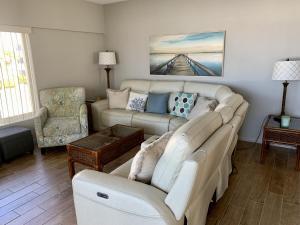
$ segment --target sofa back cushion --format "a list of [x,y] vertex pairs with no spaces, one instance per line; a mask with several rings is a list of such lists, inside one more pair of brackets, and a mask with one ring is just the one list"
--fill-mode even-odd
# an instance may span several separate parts
[[234,114],[239,106],[243,103],[244,100],[242,96],[238,94],[233,94],[229,96],[221,101],[219,105],[216,107],[215,111],[220,113],[222,117],[223,121],[223,123],[227,123],[233,118]]
[[173,185],[176,179],[184,161],[197,149],[206,141],[208,137],[212,135],[222,124],[222,119],[219,113],[215,112],[209,112],[204,115],[193,119],[188,122],[179,128],[173,135],[169,141],[163,154],[156,166],[154,172],[151,182],[152,185],[166,192],[169,192]]
[[[228,123],[232,119],[233,115],[238,107],[240,105],[244,102],[242,96],[237,97],[235,93],[228,87],[224,85],[220,84],[204,83],[192,81],[181,81],[143,80],[124,80],[121,85],[121,89],[126,88],[130,88],[135,91],[152,92],[170,92],[170,100],[172,97],[172,93],[177,92],[182,92],[195,93],[200,96],[207,97],[212,99],[216,99],[220,104],[215,110],[222,115],[223,123],[224,124]],[[169,102],[169,112],[170,110],[170,106],[173,102]]]
[[133,91],[147,93],[149,92],[151,81],[149,80],[126,80],[121,83],[120,89],[130,88]]
[[41,106],[46,107],[48,111],[48,116],[51,117],[66,117],[79,116],[80,108],[81,105],[85,103],[85,89],[80,87],[69,87],[67,88],[59,88],[45,89],[40,91],[40,100]]

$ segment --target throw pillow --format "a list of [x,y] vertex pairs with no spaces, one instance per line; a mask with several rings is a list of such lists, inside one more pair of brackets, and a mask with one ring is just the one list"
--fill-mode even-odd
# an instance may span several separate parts
[[123,90],[116,90],[108,89],[106,90],[109,107],[111,109],[125,109],[128,101],[129,93],[130,89],[128,88],[127,88]]
[[159,138],[155,140],[150,144],[143,148],[137,153],[133,159],[128,179],[133,180],[139,181],[145,183],[150,183],[156,165],[166,146],[173,133],[174,132],[167,132]]
[[179,92],[175,95],[174,96],[174,100],[175,104],[172,109],[170,113],[172,115],[187,118],[187,117],[193,108],[194,106],[197,95],[198,94],[192,93],[187,93]]
[[199,96],[197,99],[196,103],[194,107],[190,113],[187,118],[189,120],[202,115],[208,112],[214,111],[218,104],[218,103],[216,100],[207,98],[208,97],[203,97]]
[[127,110],[131,110],[140,112],[144,112],[145,107],[148,96],[147,94],[144,94],[131,91],[130,93],[128,102],[126,108]]
[[146,112],[153,113],[163,114],[167,113],[168,103],[169,97],[169,93],[149,93],[149,94],[146,107]]

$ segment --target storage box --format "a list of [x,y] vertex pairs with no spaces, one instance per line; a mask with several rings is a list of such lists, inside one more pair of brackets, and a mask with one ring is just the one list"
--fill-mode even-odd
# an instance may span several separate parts
[[2,159],[3,160],[0,159],[0,163],[2,162],[1,161],[7,161],[27,152],[33,153],[34,147],[34,145],[32,135],[30,129],[15,126],[13,127],[9,127],[1,129],[0,130],[0,155]]

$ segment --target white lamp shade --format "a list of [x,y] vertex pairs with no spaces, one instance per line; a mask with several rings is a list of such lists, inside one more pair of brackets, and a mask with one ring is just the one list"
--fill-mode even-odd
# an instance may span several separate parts
[[300,61],[279,61],[275,63],[272,78],[274,80],[300,80]]
[[99,52],[99,65],[115,65],[116,63],[116,57],[115,52],[110,52],[106,51],[108,52]]

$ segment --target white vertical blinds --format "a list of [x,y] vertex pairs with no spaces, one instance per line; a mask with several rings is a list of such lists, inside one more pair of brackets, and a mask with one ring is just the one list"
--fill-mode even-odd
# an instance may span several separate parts
[[0,32],[0,125],[2,125],[32,118],[35,112],[37,106],[35,103],[36,96],[35,83],[31,66],[31,59],[28,38],[26,33],[10,32]]

